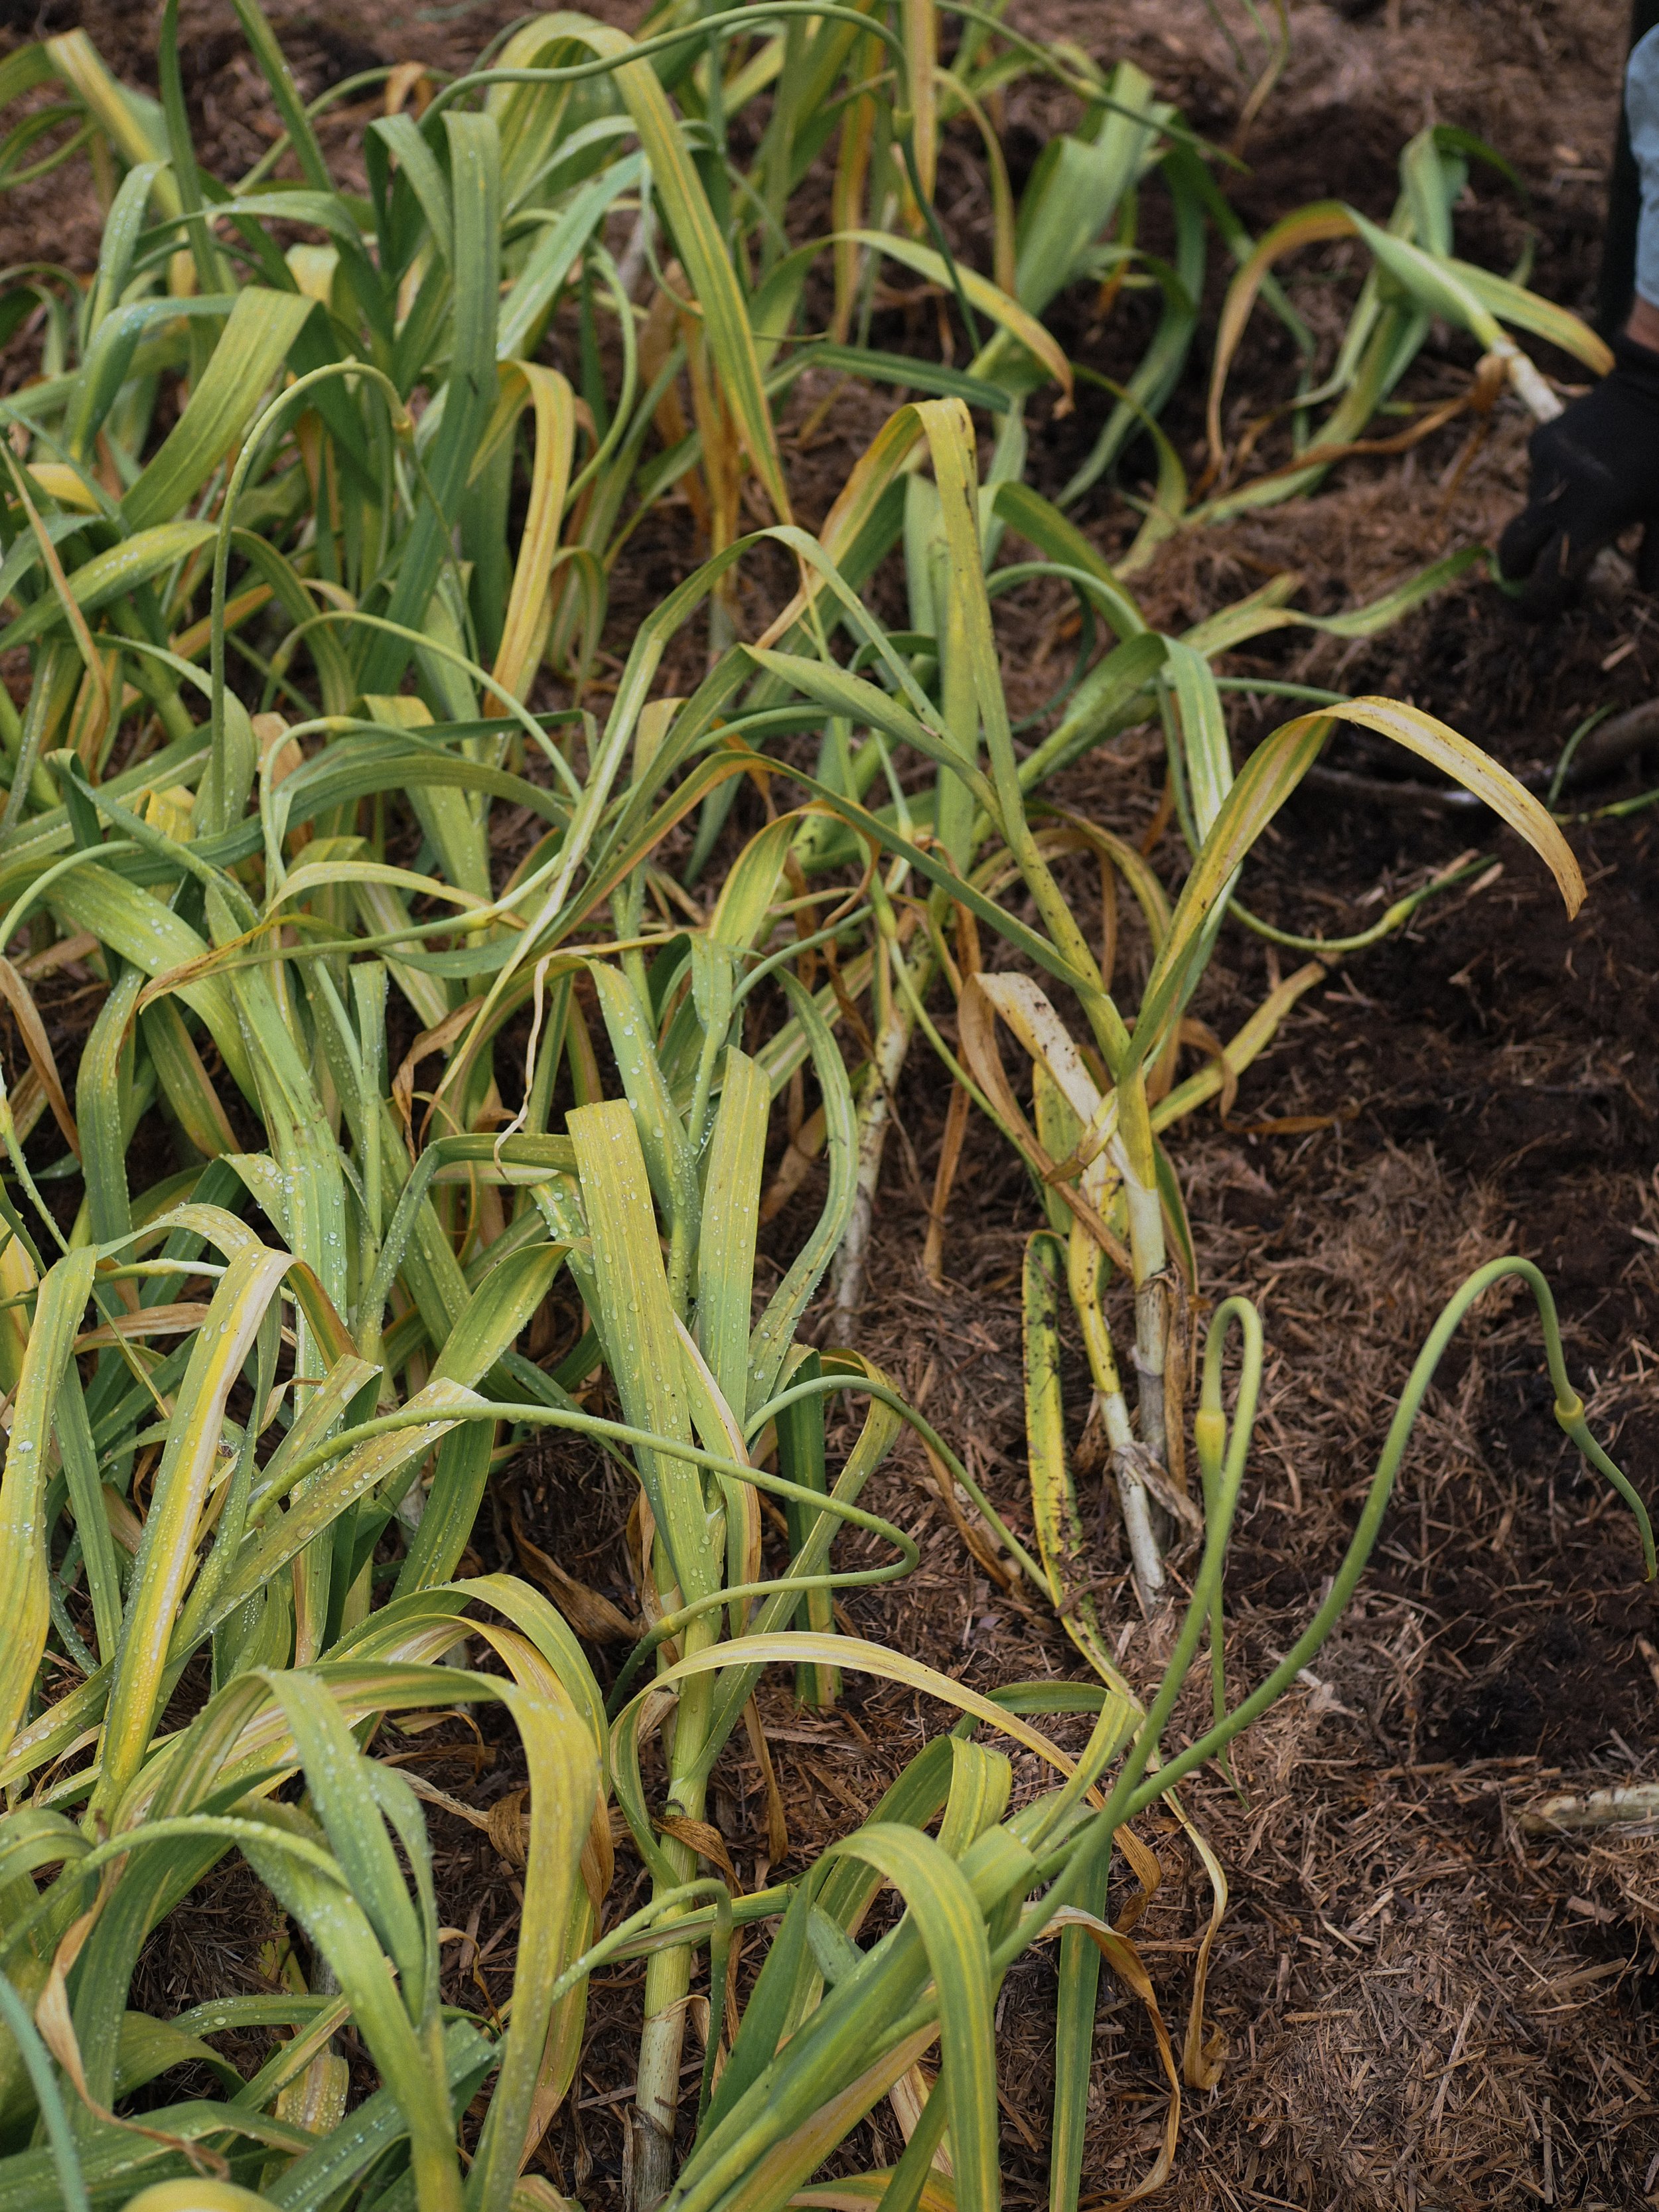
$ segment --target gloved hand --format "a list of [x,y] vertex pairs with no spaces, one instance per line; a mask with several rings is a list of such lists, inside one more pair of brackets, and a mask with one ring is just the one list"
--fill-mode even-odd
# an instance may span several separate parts
[[1534,617],[1553,617],[1575,603],[1594,557],[1632,523],[1649,523],[1638,572],[1645,589],[1659,579],[1659,354],[1622,334],[1613,341],[1614,366],[1595,387],[1533,433],[1528,447],[1531,467],[1530,501],[1504,532],[1497,552],[1503,577],[1524,581],[1520,605]]

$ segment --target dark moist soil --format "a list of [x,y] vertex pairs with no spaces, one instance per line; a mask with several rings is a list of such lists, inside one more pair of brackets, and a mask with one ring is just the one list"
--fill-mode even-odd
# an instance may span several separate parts
[[[1490,1293],[1441,1364],[1361,1595],[1307,1677],[1237,1748],[1236,1781],[1200,1775],[1185,1797],[1230,1886],[1204,2007],[1219,2075],[1186,2100],[1170,2207],[1433,2208],[1653,2203],[1659,2134],[1653,2079],[1659,1879],[1647,1838],[1539,1841],[1516,1816],[1540,1796],[1656,1777],[1659,1623],[1628,1516],[1560,1437],[1530,1304],[1511,1286]],[[1371,738],[1341,736],[1327,763],[1400,787],[1390,795],[1309,785],[1256,851],[1243,896],[1282,930],[1342,937],[1465,853],[1494,861],[1304,995],[1220,1122],[1212,1107],[1173,1133],[1208,1304],[1244,1290],[1264,1312],[1268,1377],[1230,1569],[1227,1662],[1232,1697],[1286,1650],[1336,1569],[1409,1366],[1443,1303],[1474,1267],[1518,1251],[1547,1272],[1592,1426],[1644,1493],[1653,1487],[1659,1243],[1659,904],[1651,813],[1602,814],[1571,828],[1590,897],[1571,924],[1539,861],[1491,820],[1414,796],[1411,765]],[[1528,252],[1540,290],[1589,307],[1625,21],[1619,0],[1394,0],[1382,9],[1292,7],[1292,59],[1249,138],[1231,196],[1254,232],[1307,199],[1337,195],[1386,218],[1405,137],[1437,119],[1483,134],[1522,173],[1525,205],[1484,176],[1458,212],[1460,251],[1504,270]],[[858,1340],[955,1443],[1013,1525],[1026,1527],[1018,1289],[1024,1239],[1042,1219],[1024,1171],[975,1122],[946,1210],[941,1288],[921,1267],[947,1085],[919,1048],[901,1085]],[[1659,620],[1613,568],[1583,611],[1534,630],[1473,576],[1368,644],[1286,631],[1221,661],[1220,671],[1406,697],[1524,769],[1549,767],[1586,714],[1648,697],[1659,684]],[[1358,605],[1458,546],[1490,541],[1524,489],[1526,423],[1508,400],[1473,454],[1459,420],[1401,459],[1346,464],[1311,498],[1175,542],[1134,582],[1149,621],[1175,630],[1293,568],[1310,612]],[[969,1556],[924,1465],[901,1448],[866,1496],[921,1545],[916,1574],[848,1601],[844,1624],[976,1685],[1083,1672],[1058,1622]],[[859,1820],[941,1717],[909,1696],[852,1675],[836,1713],[803,1713],[780,1681],[761,1696],[788,1830],[787,1872]],[[626,1498],[599,1462],[550,1445],[526,1454],[497,1485],[474,1540],[479,1564],[536,1571],[535,1547],[627,1610]],[[1200,129],[1228,138],[1248,80],[1200,0],[1014,0],[1020,24],[1142,66]],[[641,1975],[627,1967],[596,1982],[579,2081],[538,2161],[586,2204],[617,2204]],[[1101,2001],[1085,2194],[1109,2203],[1154,2166],[1168,2094],[1145,2009],[1109,1984]],[[307,94],[380,58],[462,64],[514,11],[477,7],[275,10]],[[516,1908],[509,1820],[493,1837],[434,1807],[456,2002],[500,2003],[511,1987]],[[147,1955],[135,2002],[174,2007],[272,1972],[267,1908],[234,1865],[188,1900]],[[1011,1976],[998,2012],[1006,2194],[1018,2206],[1044,2202],[1054,1981],[1046,1948]],[[1164,1816],[1142,1824],[1165,1874],[1134,1929],[1178,2045],[1211,1891],[1182,1832]],[[225,7],[188,4],[192,97],[211,161],[246,162],[269,127]],[[1074,771],[1055,795],[1150,848],[1170,882],[1181,854],[1154,827],[1164,776],[1161,744],[1139,731]],[[1069,665],[1068,606],[1037,586],[998,605],[1015,711],[1039,707]],[[483,1811],[520,1786],[510,1741],[480,1714],[483,1741],[455,1728],[404,1746],[412,1770]],[[1150,1683],[1168,1630],[1134,1612],[1114,1514],[1083,1477],[1103,1612],[1133,1678]],[[1225,1037],[1301,956],[1229,930],[1194,1012]],[[611,647],[697,555],[685,511],[669,508],[641,531],[612,602]],[[5,204],[5,253],[91,264],[90,207],[51,184]],[[153,83],[154,11],[121,0],[42,0],[40,30],[83,24],[116,68]],[[820,513],[886,407],[849,392],[795,458],[807,520]],[[763,1881],[772,1858],[760,1772],[734,1754],[717,1778],[713,1806],[744,1884]],[[1231,439],[1291,388],[1294,353],[1259,314],[1231,379],[1223,419]],[[1146,325],[1082,296],[1055,303],[1063,342],[1107,375],[1131,368]],[[1034,479],[1052,492],[1088,451],[1102,416],[1086,393],[1071,417],[1032,405]],[[1329,356],[1353,293],[1340,250],[1297,264],[1291,292]],[[1017,88],[1002,119],[1016,186],[1066,110],[1060,94]],[[940,198],[962,252],[984,259],[983,201],[966,143],[947,149]],[[1465,389],[1471,353],[1433,341],[1401,395],[1422,405]],[[1194,373],[1164,418],[1194,477],[1204,465],[1202,377]],[[891,2162],[902,2136],[885,2105],[836,2160],[839,2170]],[[1103,486],[1078,511],[1103,549],[1121,551],[1136,520]],[[42,987],[66,1054],[83,1026],[84,973]],[[1274,725],[1271,702],[1232,700],[1240,754]],[[811,1180],[772,1231],[785,1252],[817,1203]],[[1635,802],[1647,787],[1638,761],[1585,806]],[[916,310],[896,309],[881,343],[931,344]],[[641,1870],[620,1851],[613,1913],[637,1903]],[[1066,1369],[1073,1440],[1087,1400],[1079,1346]],[[1147,194],[1142,236],[1156,246],[1163,214]],[[37,27],[35,10],[9,5],[15,37]],[[1195,1695],[1174,1737],[1204,1724]],[[1125,916],[1125,975],[1140,957]]]

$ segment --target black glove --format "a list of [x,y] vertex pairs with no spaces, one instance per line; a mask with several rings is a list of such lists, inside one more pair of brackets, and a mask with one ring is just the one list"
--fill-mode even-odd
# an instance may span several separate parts
[[1528,447],[1531,472],[1529,503],[1506,527],[1497,548],[1501,572],[1509,581],[1525,580],[1520,603],[1535,618],[1556,615],[1575,602],[1595,556],[1637,521],[1649,522],[1638,571],[1645,589],[1659,579],[1659,354],[1620,334],[1613,342],[1614,366],[1595,387],[1533,433]]

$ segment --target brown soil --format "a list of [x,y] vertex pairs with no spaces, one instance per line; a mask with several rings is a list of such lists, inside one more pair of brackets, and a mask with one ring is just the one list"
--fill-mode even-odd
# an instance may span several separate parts
[[[1659,1888],[1647,1839],[1539,1844],[1513,1816],[1540,1793],[1653,1777],[1659,1747],[1659,1621],[1626,1517],[1559,1437],[1530,1310],[1494,1294],[1442,1366],[1363,1595],[1314,1672],[1238,1748],[1238,1794],[1206,1775],[1187,1796],[1231,1886],[1206,2008],[1227,2051],[1217,2086],[1188,2096],[1170,2207],[1434,2208],[1648,2203],[1659,2161],[1653,2039]],[[1288,1645],[1336,1565],[1407,1370],[1441,1304],[1472,1266],[1507,1249],[1534,1255],[1553,1282],[1593,1425],[1645,1491],[1659,1435],[1650,1332],[1659,1273],[1659,911],[1650,814],[1605,815],[1573,830],[1592,896],[1571,927],[1539,865],[1485,817],[1309,787],[1257,852],[1243,895],[1282,928],[1342,935],[1470,845],[1502,860],[1501,877],[1425,907],[1410,929],[1334,969],[1245,1080],[1228,1127],[1206,1115],[1176,1136],[1208,1299],[1243,1289],[1262,1304],[1271,1354],[1266,1401],[1230,1572],[1229,1679],[1234,1695]],[[1393,0],[1356,21],[1318,3],[1293,8],[1293,60],[1255,127],[1233,197],[1253,231],[1310,198],[1340,195],[1386,216],[1401,141],[1430,118],[1480,131],[1522,172],[1529,208],[1480,179],[1459,221],[1462,251],[1507,268],[1534,232],[1540,289],[1589,306],[1626,13],[1619,0]],[[943,1296],[920,1269],[945,1086],[919,1048],[902,1090],[860,1340],[963,1451],[1013,1523],[1024,1521],[1018,1275],[1023,1238],[1042,1218],[1023,1170],[975,1126],[950,1205]],[[1223,669],[1409,697],[1520,767],[1548,766],[1585,714],[1659,686],[1659,624],[1616,580],[1556,628],[1528,631],[1486,585],[1471,580],[1368,645],[1270,638]],[[1401,460],[1348,464],[1314,498],[1172,544],[1136,586],[1151,621],[1175,629],[1294,567],[1316,612],[1362,603],[1455,546],[1490,539],[1523,488],[1525,424],[1508,403],[1461,478],[1462,422]],[[1058,1624],[975,1568],[921,1466],[901,1450],[867,1500],[917,1535],[923,1565],[907,1582],[850,1602],[851,1624],[978,1685],[1079,1671]],[[939,1717],[895,1692],[853,1681],[841,1715],[804,1717],[779,1683],[765,1701],[796,1865],[862,1814]],[[1227,136],[1244,82],[1200,0],[1014,1],[1015,21],[1139,63],[1200,129]],[[629,1968],[596,1984],[578,2095],[549,2141],[549,2170],[590,2206],[616,2203],[640,1977]],[[1101,2202],[1131,2186],[1156,2156],[1166,2092],[1140,2008],[1111,1992],[1101,2003],[1087,2191]],[[347,35],[323,8],[274,10],[309,93],[378,56],[462,63],[515,9],[486,0],[470,9],[362,7]],[[1054,1978],[1042,1950],[1012,1977],[998,2017],[1009,2202],[1043,2202]],[[562,1449],[523,1461],[508,1486],[528,1535],[624,1601],[623,1499]],[[434,1811],[449,1915],[465,1932],[452,1995],[500,2001],[511,1983],[513,1872],[483,1836]],[[1168,1878],[1137,1929],[1169,2019],[1182,2018],[1208,1893],[1177,1831],[1151,1822]],[[252,1971],[223,1928],[249,1896],[231,1872],[194,1899],[148,1968],[156,2003],[208,1994],[198,1975]],[[260,112],[218,0],[197,0],[192,97],[230,165],[259,143]],[[1140,732],[1073,773],[1060,796],[1139,838],[1158,807],[1162,752]],[[1036,708],[1066,673],[1060,599],[1034,589],[999,608],[1017,708]],[[152,11],[127,0],[42,0],[44,28],[82,20],[113,64],[143,82],[153,67]],[[91,258],[90,226],[55,185],[6,204],[4,255]],[[1279,972],[1261,940],[1231,929],[1196,1012],[1227,1035]],[[1230,386],[1230,435],[1289,387],[1289,349],[1260,318]],[[517,1786],[505,1750],[426,1741],[430,1779],[478,1806]],[[732,1760],[714,1798],[744,1880],[762,1879],[765,1814],[756,1770]],[[614,612],[621,629],[685,562],[684,529],[671,514],[635,541],[640,565]],[[1059,303],[1065,341],[1108,374],[1128,366],[1133,323],[1093,327],[1088,301]],[[1033,416],[1038,481],[1063,482],[1098,422],[1086,399],[1070,421]],[[1006,143],[1017,180],[1063,109],[1030,88],[1009,98]],[[848,401],[816,459],[825,499],[880,412]],[[1328,343],[1340,328],[1337,257],[1310,257],[1295,296]],[[1468,349],[1431,345],[1404,394],[1423,403],[1462,387]],[[1121,1583],[1103,1600],[1137,1679],[1151,1678],[1153,1642]],[[1194,378],[1165,416],[1194,473],[1201,465],[1202,386]],[[848,2148],[854,2165],[890,2160],[899,2136],[886,2109]],[[516,1557],[506,1494],[475,1540],[486,1565]],[[1108,549],[1127,542],[1122,509],[1101,489],[1081,514]],[[1375,778],[1400,773],[1370,741],[1341,738],[1329,759]],[[1103,1577],[1122,1573],[1115,1521],[1085,1484]],[[1234,734],[1244,748],[1278,718],[1240,696]],[[1595,805],[1640,793],[1639,763]],[[966,152],[960,230],[973,251]],[[635,1903],[623,1858],[615,1910]]]

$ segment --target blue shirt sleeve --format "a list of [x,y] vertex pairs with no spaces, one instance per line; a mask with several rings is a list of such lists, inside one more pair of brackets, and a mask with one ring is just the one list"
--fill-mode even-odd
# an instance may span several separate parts
[[1648,32],[1632,50],[1626,74],[1626,108],[1631,145],[1641,179],[1641,210],[1637,246],[1636,290],[1641,300],[1659,307],[1659,27]]

